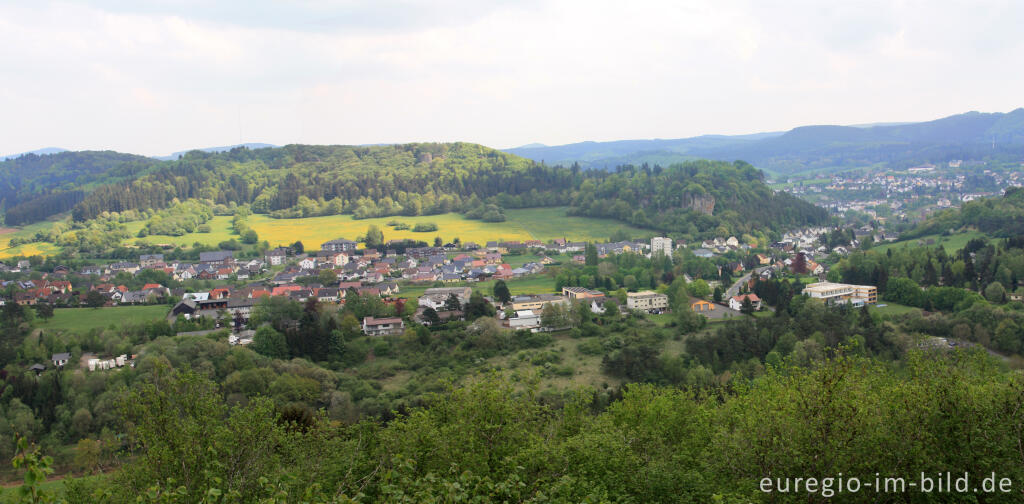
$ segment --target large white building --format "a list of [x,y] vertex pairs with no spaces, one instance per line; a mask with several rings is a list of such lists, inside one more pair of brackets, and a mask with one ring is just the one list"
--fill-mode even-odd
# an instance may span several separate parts
[[531,310],[521,310],[515,312],[513,316],[508,319],[509,327],[513,329],[526,329],[540,327],[540,314]]
[[665,237],[653,237],[651,240],[651,256],[653,257],[659,252],[670,258],[672,257],[672,239]]
[[820,282],[807,285],[802,292],[811,298],[830,305],[844,303],[851,303],[856,305],[865,304],[873,304],[877,302],[877,289],[875,286],[844,284],[829,282]]
[[459,301],[460,305],[464,305],[468,302],[472,292],[471,287],[452,287],[448,288],[429,288],[425,290],[424,295],[418,299],[418,305],[424,307],[429,307],[438,310],[443,309],[450,295],[454,294]]
[[668,296],[664,294],[660,294],[653,291],[644,291],[633,293],[627,293],[627,307],[631,310],[640,310],[652,313],[659,313],[668,309]]

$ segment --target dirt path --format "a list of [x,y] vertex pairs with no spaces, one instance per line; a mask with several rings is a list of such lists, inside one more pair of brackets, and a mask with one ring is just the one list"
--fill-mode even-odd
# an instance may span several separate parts
[[[55,474],[47,477],[46,482],[59,481],[71,477],[75,477],[74,473],[66,473],[62,474]],[[17,481],[0,482],[0,487],[7,489],[12,488],[16,488],[22,486],[24,482],[23,480],[15,480]]]

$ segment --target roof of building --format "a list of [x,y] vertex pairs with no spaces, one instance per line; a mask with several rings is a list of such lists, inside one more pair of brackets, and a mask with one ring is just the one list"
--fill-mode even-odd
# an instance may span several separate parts
[[201,262],[216,262],[223,261],[228,259],[233,258],[233,251],[212,251],[210,252],[200,252],[200,256],[199,258]]
[[363,320],[363,324],[368,326],[371,325],[397,324],[402,323],[402,319],[398,317],[375,318],[373,317],[365,317]]
[[760,298],[756,294],[752,293],[745,294],[741,294],[730,298],[738,302],[742,302],[746,298],[750,299],[751,302],[759,302]]

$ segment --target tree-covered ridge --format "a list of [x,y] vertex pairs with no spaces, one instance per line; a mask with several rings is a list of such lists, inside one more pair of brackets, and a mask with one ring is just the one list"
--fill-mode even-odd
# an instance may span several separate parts
[[[379,146],[314,146],[298,145],[254,150],[239,148],[219,153],[193,151],[174,161],[134,160],[111,160],[105,172],[100,169],[104,153],[82,153],[90,163],[89,174],[62,185],[40,185],[41,194],[19,206],[7,208],[7,224],[24,224],[72,209],[73,220],[80,223],[114,213],[167,209],[184,201],[201,200],[227,206],[248,206],[252,212],[283,218],[346,214],[359,218],[405,215],[410,216],[460,212],[473,219],[504,221],[503,209],[571,205],[573,214],[615,218],[641,227],[689,235],[738,234],[826,222],[827,212],[786,194],[774,192],[763,183],[763,174],[747,163],[696,161],[663,168],[659,166],[622,166],[614,173],[581,170],[578,166],[549,166],[472,143],[431,143]],[[57,155],[73,159],[77,152]]]
[[65,152],[47,155],[28,154],[0,162],[0,199],[5,209],[5,222],[9,225],[19,225],[44,219],[51,215],[69,210],[83,198],[82,190],[98,184],[106,184],[134,178],[155,166],[157,162],[145,157],[108,151],[85,151],[81,152]]
[[[828,216],[825,210],[787,194],[774,192],[763,183],[764,174],[746,162],[693,161],[668,167],[624,167],[614,173],[590,172],[573,197],[573,212],[580,215],[617,218],[637,226],[698,236],[711,231],[719,236],[768,229],[778,229],[801,225],[827,223]],[[707,212],[709,203],[714,212]]]
[[397,215],[425,215],[456,211],[487,220],[502,220],[501,209],[572,204],[574,214],[616,218],[642,227],[689,234],[714,233],[737,234],[759,229],[779,229],[790,226],[825,223],[827,212],[786,194],[776,193],[763,183],[763,174],[747,163],[696,161],[670,167],[622,167],[615,173],[581,171],[578,167],[551,167],[475,144],[456,143],[452,144],[413,144],[370,147],[293,145],[276,149],[249,150],[242,148],[219,154],[192,152],[178,160],[165,163],[156,172],[133,181],[100,187],[73,208],[75,221],[89,220],[107,212],[166,208],[178,200],[207,199],[219,204],[251,205],[252,211],[282,218],[304,217],[350,213],[357,218]]
[[487,198],[503,194],[520,197],[503,200],[504,206],[541,206],[557,204],[559,195],[572,187],[574,175],[568,170],[543,166],[515,156],[474,144],[456,143],[452,144],[413,144],[365,147],[292,145],[277,149],[239,149],[217,154],[193,152],[176,161],[166,162],[157,172],[129,183],[101,187],[76,206],[73,213],[76,220],[91,219],[105,211],[118,212],[131,209],[164,208],[176,198],[183,200],[193,198],[209,199],[217,203],[252,204],[253,211],[285,217],[298,217],[327,214],[352,213],[359,217],[434,214],[466,209],[471,197]]
[[912,238],[951,231],[966,227],[971,227],[998,237],[1011,237],[1024,235],[1024,188],[1012,187],[1007,189],[1002,197],[980,199],[967,202],[960,208],[947,210],[937,213],[904,236]]

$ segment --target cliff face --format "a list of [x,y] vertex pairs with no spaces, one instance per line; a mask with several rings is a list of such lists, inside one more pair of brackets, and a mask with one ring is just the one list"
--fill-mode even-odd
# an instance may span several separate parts
[[692,210],[709,215],[713,214],[713,212],[715,205],[715,198],[708,194],[686,194],[683,198],[683,206]]

